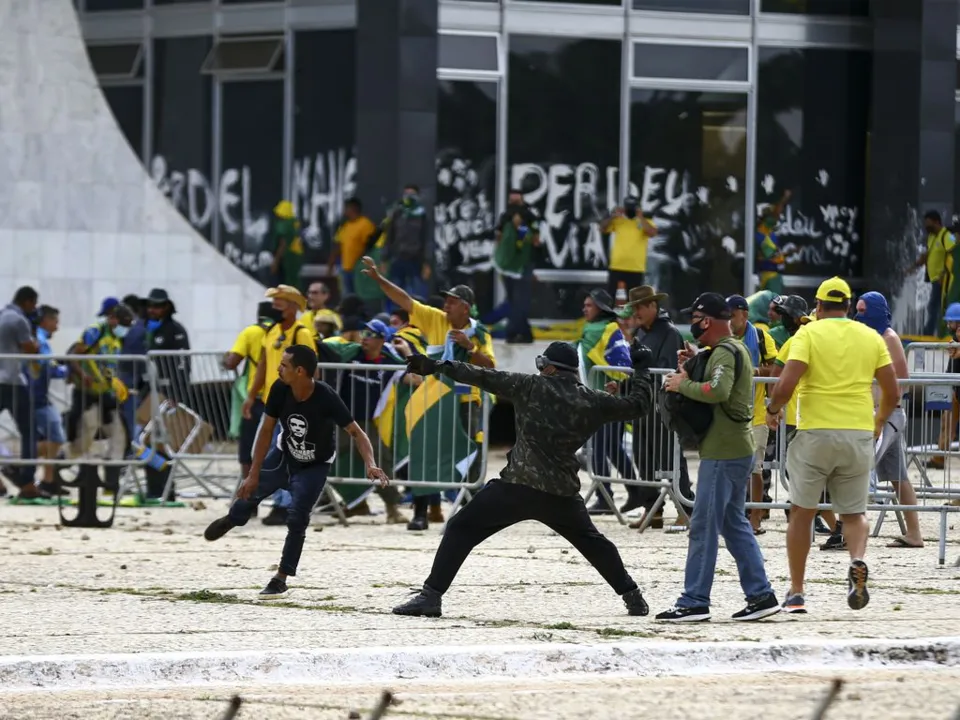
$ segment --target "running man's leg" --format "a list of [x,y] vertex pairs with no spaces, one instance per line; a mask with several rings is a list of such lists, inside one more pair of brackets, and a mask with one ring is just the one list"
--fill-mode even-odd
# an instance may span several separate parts
[[826,487],[827,479],[833,470],[834,450],[830,431],[806,430],[797,432],[791,441],[786,463],[790,499],[792,504],[789,516],[787,536],[787,550],[790,573],[790,585],[788,596],[803,595],[806,563],[811,543],[811,529],[820,499]]
[[302,552],[306,530],[308,526],[312,509],[316,504],[325,486],[329,465],[321,464],[299,470],[290,476],[289,484],[292,501],[287,517],[287,533],[278,570],[277,576],[285,580],[287,576],[295,576]]
[[229,509],[228,516],[233,525],[237,527],[245,525],[258,505],[264,500],[279,489],[288,487],[288,471],[284,456],[281,451],[274,447],[268,453],[264,461],[259,477],[259,483],[252,497],[248,499],[237,498]]
[[[878,480],[892,483],[898,500],[902,505],[914,505],[918,503],[916,493],[909,478],[902,438],[902,433],[907,419],[902,409],[897,408],[884,427],[880,445],[876,452],[876,471]],[[918,511],[904,511],[903,516],[906,527],[906,533],[894,546],[923,547],[923,540],[920,528]]]
[[[722,472],[716,480],[729,486],[729,496],[723,516],[721,532],[727,549],[734,558],[737,565],[741,587],[748,603],[752,603],[772,594],[772,589],[765,571],[763,558],[751,524],[746,518],[744,507],[747,481],[755,456],[737,460],[720,461]],[[765,446],[765,437],[760,445],[761,451]]]

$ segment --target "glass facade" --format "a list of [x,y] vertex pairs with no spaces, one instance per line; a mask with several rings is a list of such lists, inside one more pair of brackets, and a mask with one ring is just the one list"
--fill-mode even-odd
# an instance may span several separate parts
[[[843,274],[855,282],[863,273],[867,148],[871,82],[870,27],[861,0],[540,0],[519,3],[473,2],[442,1],[436,87],[411,90],[438,93],[435,225],[437,283],[469,282],[483,311],[502,298],[491,263],[495,245],[494,223],[514,186],[542,216],[532,317],[550,319],[578,317],[584,291],[606,285],[612,239],[599,229],[626,194],[635,196],[661,232],[649,245],[647,280],[671,294],[671,307],[682,307],[706,286],[725,293],[754,288],[756,216],[791,190],[777,232],[786,253],[786,287],[808,288],[825,275]],[[297,0],[295,13],[276,12],[281,2],[166,0],[84,0],[81,17],[91,47],[108,42],[144,46],[142,69],[102,84],[108,101],[133,150],[146,159],[152,178],[191,224],[237,265],[262,281],[267,277],[274,206],[283,199],[291,200],[301,224],[309,272],[322,275],[345,200],[355,193],[364,164],[356,153],[357,47],[356,19],[325,0]],[[101,10],[129,10],[111,15],[110,27],[98,28]],[[198,35],[198,28],[220,28],[221,36]],[[143,35],[162,26],[162,36]]]

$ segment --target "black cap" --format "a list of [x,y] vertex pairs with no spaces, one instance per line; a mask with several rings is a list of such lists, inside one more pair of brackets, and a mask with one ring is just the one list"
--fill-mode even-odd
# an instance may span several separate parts
[[796,320],[808,314],[809,310],[807,303],[802,296],[792,295],[786,296],[779,296],[773,300],[774,310],[782,316],[785,315]]
[[707,317],[723,320],[729,320],[731,316],[730,308],[723,296],[717,293],[707,292],[700,295],[695,301],[692,306],[681,311],[686,314],[691,314],[697,312]]
[[638,206],[638,199],[633,196],[629,196],[624,199],[623,204],[624,209],[636,209]]
[[731,311],[738,310],[749,311],[749,305],[746,299],[741,295],[735,294],[726,298],[726,301]]
[[469,287],[465,285],[458,285],[448,290],[440,292],[441,296],[450,297],[463,301],[472,307],[475,303],[475,296],[473,290]]
[[613,307],[613,301],[610,295],[606,290],[599,288],[590,291],[589,296],[597,306],[603,313],[612,314],[614,313]]
[[177,311],[166,290],[159,288],[153,288],[150,292],[146,299],[147,305],[157,305],[170,304],[170,313],[172,314]]
[[570,343],[561,341],[554,341],[548,345],[544,353],[544,357],[552,364],[556,367],[563,369],[577,371],[579,367],[579,357],[576,349]]

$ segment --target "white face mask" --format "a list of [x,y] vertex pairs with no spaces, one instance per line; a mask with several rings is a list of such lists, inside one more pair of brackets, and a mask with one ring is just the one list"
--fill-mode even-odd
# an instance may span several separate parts
[[127,326],[118,325],[112,330],[113,334],[116,338],[121,339],[125,337],[128,333],[130,328]]

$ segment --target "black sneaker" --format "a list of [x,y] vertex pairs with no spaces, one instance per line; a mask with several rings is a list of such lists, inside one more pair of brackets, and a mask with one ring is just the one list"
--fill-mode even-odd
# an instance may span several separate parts
[[752,602],[748,602],[747,606],[742,610],[732,615],[732,619],[736,621],[755,621],[763,619],[776,614],[780,612],[781,607],[774,593],[768,593],[768,594]]
[[274,506],[271,511],[262,521],[263,525],[274,526],[286,525],[287,521],[287,509]]
[[834,533],[825,522],[820,515],[817,515],[815,519],[815,533],[819,535],[831,535]]
[[415,596],[406,602],[393,608],[392,612],[397,615],[438,618],[442,616],[442,595],[425,586],[422,590],[416,593]]
[[628,498],[625,503],[618,509],[621,514],[626,514],[632,511],[644,507],[642,502],[639,498],[629,497]]
[[274,576],[268,583],[264,589],[259,594],[259,598],[264,599],[272,599],[284,596],[288,592],[288,587],[284,580]]
[[649,613],[649,608],[638,588],[623,595],[622,598],[630,616],[647,616]]
[[863,609],[869,602],[869,593],[867,588],[868,570],[866,563],[861,560],[854,560],[850,565],[848,572],[848,604],[851,609],[858,610]]
[[229,516],[224,516],[213,521],[205,530],[204,536],[207,541],[215,541],[219,539],[236,526],[230,519]]
[[655,616],[655,620],[662,622],[685,623],[709,621],[711,616],[709,607],[674,607]]
[[613,515],[613,509],[607,502],[602,495],[598,495],[594,502],[588,509],[588,513],[591,515]]
[[826,541],[819,546],[821,551],[833,551],[846,550],[847,546],[843,534],[832,534]]
[[426,517],[415,517],[407,523],[407,531],[424,531],[428,529],[429,525],[428,521]]
[[788,594],[782,605],[783,612],[787,614],[806,614],[805,601],[803,594],[799,593],[794,593],[792,594]]

